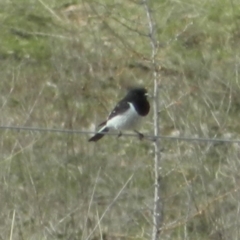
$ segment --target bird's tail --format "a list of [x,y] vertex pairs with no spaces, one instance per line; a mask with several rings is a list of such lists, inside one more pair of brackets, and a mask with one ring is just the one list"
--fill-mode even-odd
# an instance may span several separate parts
[[97,133],[87,141],[90,141],[88,142],[93,141],[95,142],[101,139],[105,134],[105,133],[109,131],[109,128],[108,127],[104,127],[100,129],[98,133]]

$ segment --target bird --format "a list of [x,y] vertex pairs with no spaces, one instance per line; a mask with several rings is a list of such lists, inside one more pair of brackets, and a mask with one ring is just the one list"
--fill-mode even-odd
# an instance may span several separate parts
[[97,133],[88,140],[90,143],[91,141],[95,142],[99,140],[110,130],[115,130],[119,131],[118,137],[122,136],[122,130],[128,130],[133,129],[138,135],[140,140],[145,136],[136,130],[135,128],[139,121],[149,113],[150,109],[150,105],[147,98],[148,97],[148,93],[146,89],[142,87],[133,87],[135,88],[130,88],[128,92],[125,97],[118,102],[107,118],[107,120],[103,122],[99,125],[100,129]]

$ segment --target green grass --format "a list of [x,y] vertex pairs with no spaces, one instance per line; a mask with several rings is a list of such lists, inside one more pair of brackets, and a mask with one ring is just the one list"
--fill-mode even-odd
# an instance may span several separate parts
[[[5,0],[0,3],[0,21],[2,32],[0,36],[0,80],[1,125],[23,126],[85,130],[91,130],[104,119],[116,101],[120,99],[129,85],[145,85],[151,93],[153,89],[152,67],[150,62],[151,48],[149,39],[145,36],[148,32],[148,24],[144,7],[129,1],[55,1]],[[146,140],[140,142],[135,138],[107,136],[97,144],[87,143],[89,136],[80,134],[51,133],[1,130],[0,149],[1,153],[0,168],[1,187],[0,202],[1,210],[0,239],[88,239],[136,239],[150,239],[152,227],[153,177],[153,144]],[[168,136],[179,130],[180,136],[216,138],[239,138],[240,127],[239,120],[240,91],[239,78],[239,40],[240,8],[237,0],[205,1],[186,0],[182,1],[151,1],[160,48],[156,57],[161,68],[160,103],[161,133]],[[164,214],[162,239],[180,240],[185,239],[239,239],[239,144],[219,144],[208,142],[191,142],[164,140],[160,143],[162,149],[161,170],[161,192]],[[149,134],[153,133],[152,111],[142,126],[141,131]],[[121,191],[126,181],[132,176],[131,182]],[[103,213],[104,215],[99,226],[95,228]],[[74,7],[73,11],[67,11],[67,7]],[[113,202],[121,190],[120,196]]]

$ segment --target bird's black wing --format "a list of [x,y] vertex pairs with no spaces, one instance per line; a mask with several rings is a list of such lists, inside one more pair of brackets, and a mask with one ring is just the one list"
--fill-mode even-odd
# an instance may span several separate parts
[[111,113],[109,114],[108,119],[108,120],[113,118],[114,117],[118,115],[120,115],[127,111],[130,107],[129,103],[125,100],[121,100],[115,107]]

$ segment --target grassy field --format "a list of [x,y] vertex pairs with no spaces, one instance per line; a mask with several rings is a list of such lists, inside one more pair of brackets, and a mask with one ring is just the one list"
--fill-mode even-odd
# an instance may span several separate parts
[[[0,65],[1,79],[0,84],[1,126],[20,126],[92,131],[105,117],[115,104],[125,93],[128,86],[143,85],[153,92],[153,67],[150,62],[151,46],[148,36],[148,24],[145,9],[138,1],[101,0],[97,1],[45,0],[1,0],[0,5]],[[105,136],[97,145],[88,142],[89,135],[54,132],[15,131],[1,129],[0,148],[1,153],[0,170],[1,185],[0,190],[0,239],[24,239],[114,240],[127,239],[142,240],[151,238],[152,223],[154,147],[150,140],[139,141],[136,137]],[[159,78],[161,131],[162,135],[171,136],[238,139],[240,135],[240,78],[240,6],[238,0],[214,0],[208,1],[186,0],[181,1],[151,0],[151,6],[156,25],[159,47],[156,58],[161,69]],[[161,140],[162,153],[160,174],[164,220],[161,232],[161,239],[182,240],[207,240],[240,239],[240,143],[223,143],[171,140]],[[153,134],[152,111],[139,130],[149,135]]]

